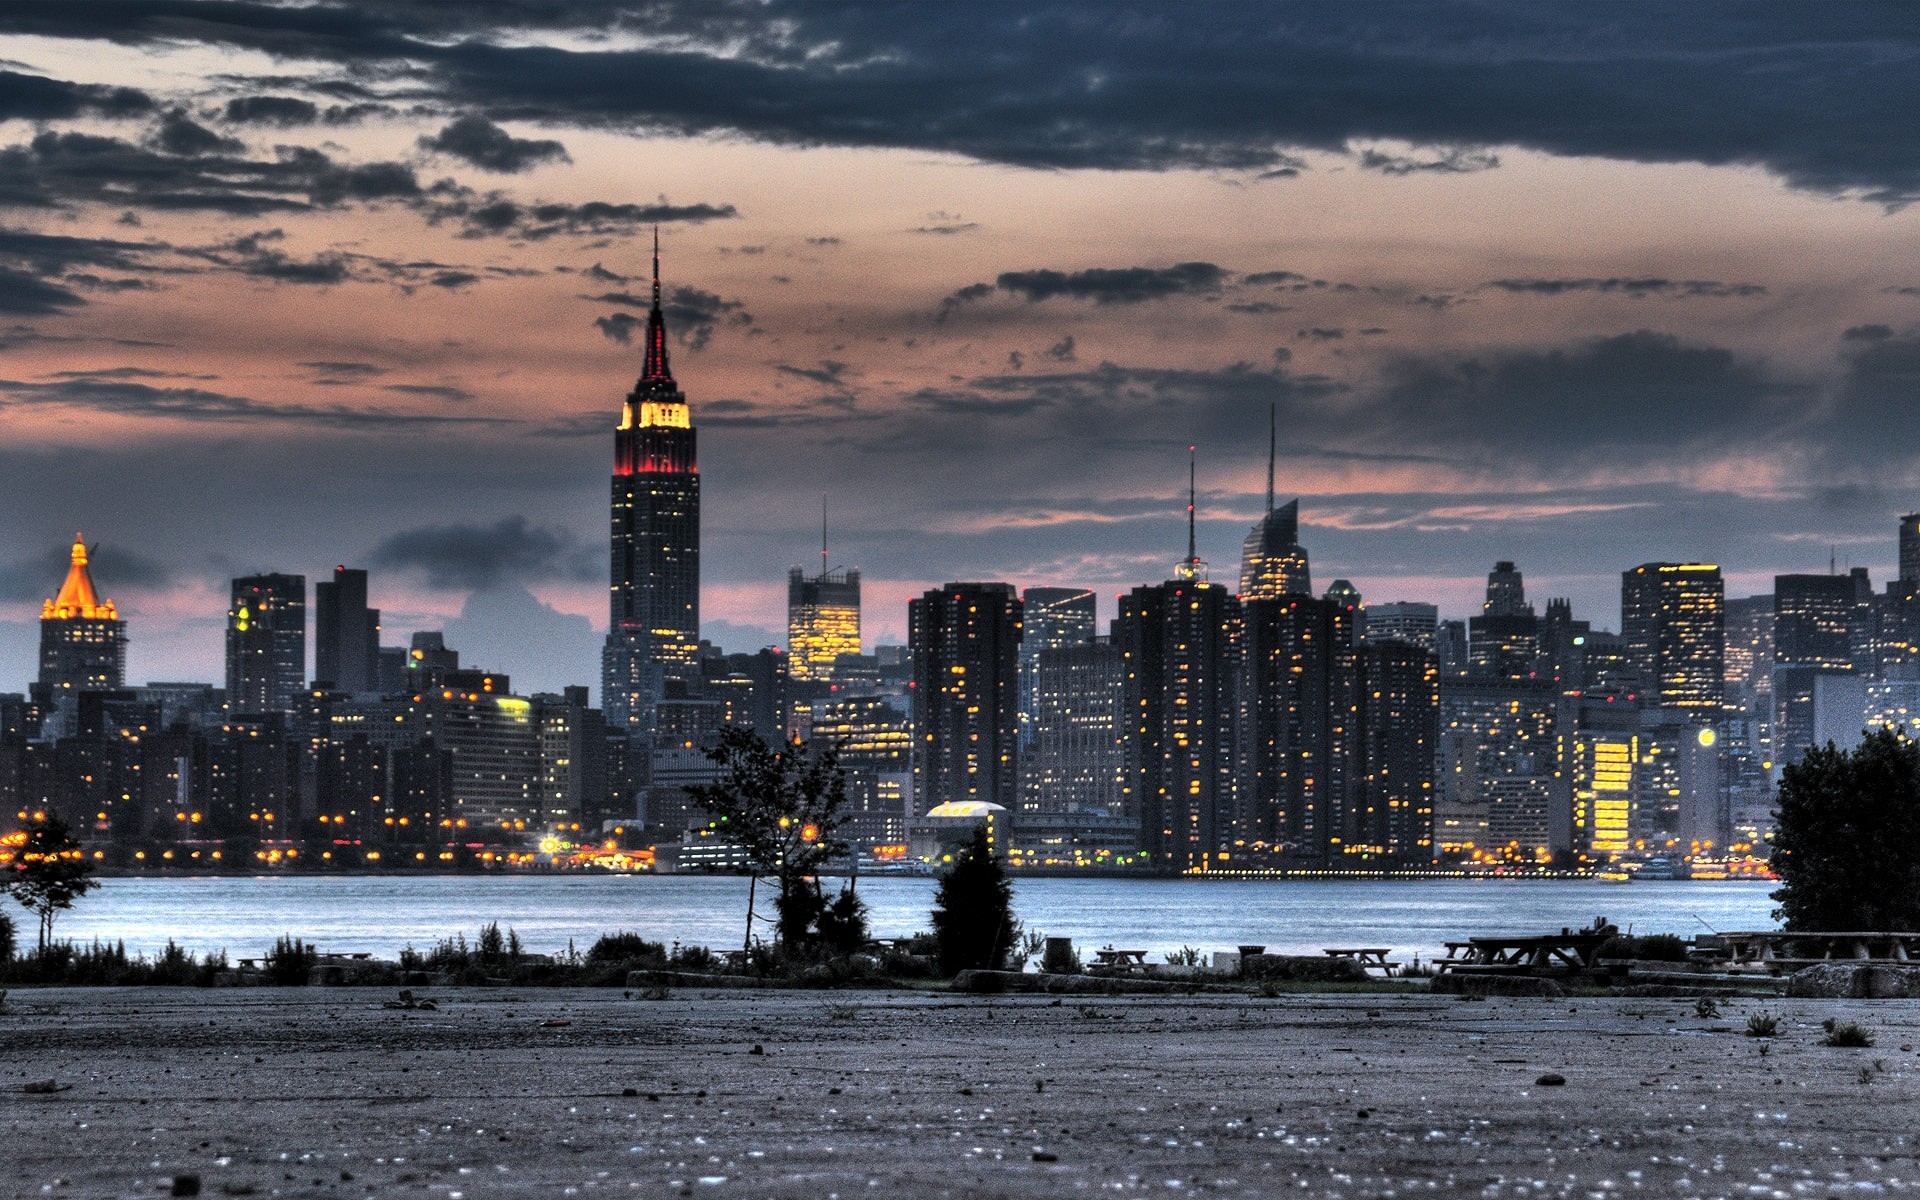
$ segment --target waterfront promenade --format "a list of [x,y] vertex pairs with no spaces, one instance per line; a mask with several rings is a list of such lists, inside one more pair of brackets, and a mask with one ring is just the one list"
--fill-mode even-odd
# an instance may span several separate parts
[[[1920,1003],[1731,1000],[1720,1017],[1696,1017],[1692,999],[1462,1000],[1422,995],[1073,999],[959,996],[940,992],[680,992],[652,1001],[615,990],[437,989],[435,1011],[389,1011],[385,989],[15,989],[0,1020],[0,1122],[9,1151],[5,1196],[155,1196],[198,1185],[201,1195],[488,1197],[634,1194],[774,1197],[1127,1195],[1316,1196],[1790,1196],[1920,1191],[1910,1114],[1920,1096]],[[1871,1050],[1822,1047],[1820,1021],[1857,1019],[1878,1037]],[[1749,1011],[1779,1014],[1782,1036],[1766,1042],[1742,1036]],[[68,1091],[27,1093],[23,1085],[49,1078]]]

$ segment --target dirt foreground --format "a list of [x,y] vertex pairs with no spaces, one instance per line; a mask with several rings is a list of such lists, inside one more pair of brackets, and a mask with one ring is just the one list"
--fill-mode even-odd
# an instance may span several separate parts
[[[1919,1191],[1920,1002],[1731,1000],[1719,1018],[1695,1016],[1693,1001],[1346,996],[1065,999],[864,992],[688,992],[650,1000],[616,991],[432,990],[436,1011],[389,1011],[386,989],[15,989],[0,1017],[0,1185],[7,1196],[584,1196],[600,1194],[814,1197],[1028,1196],[1078,1193],[1332,1196],[1833,1196]],[[1821,1046],[1821,1020],[1857,1020],[1877,1038],[1870,1050]],[[1781,1017],[1779,1038],[1744,1037],[1747,1014],[1765,1008]],[[61,1091],[26,1090],[50,1078]]]

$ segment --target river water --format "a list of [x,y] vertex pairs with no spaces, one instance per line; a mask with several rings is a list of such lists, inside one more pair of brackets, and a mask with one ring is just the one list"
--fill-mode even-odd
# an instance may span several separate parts
[[[1188,945],[1207,952],[1263,943],[1271,952],[1316,954],[1328,946],[1391,947],[1397,958],[1438,956],[1445,942],[1481,934],[1545,932],[1588,925],[1599,915],[1634,933],[1775,929],[1766,882],[1499,880],[1247,880],[1027,878],[1014,881],[1015,911],[1028,931],[1073,938],[1082,951],[1107,945],[1148,950],[1153,958]],[[470,941],[491,920],[516,929],[530,952],[584,951],[600,933],[627,929],[665,943],[737,948],[743,940],[748,884],[746,878],[675,875],[109,878],[59,920],[60,938],[124,940],[130,952],[152,953],[171,939],[196,952],[223,948],[233,957],[256,957],[285,932],[329,952],[372,952],[383,958],[463,932]],[[904,936],[926,929],[936,881],[924,877],[866,877],[859,884],[876,937]],[[769,916],[771,891],[763,884],[758,898]]]

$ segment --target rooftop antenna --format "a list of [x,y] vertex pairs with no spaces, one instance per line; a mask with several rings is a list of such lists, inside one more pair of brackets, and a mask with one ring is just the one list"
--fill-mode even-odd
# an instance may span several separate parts
[[1277,446],[1277,403],[1270,405],[1270,445],[1266,492],[1266,512],[1271,513],[1274,508],[1275,480],[1275,465]]
[[821,574],[823,579],[828,572],[828,557],[829,559],[827,524],[827,493],[823,490],[821,503],[822,517],[821,527],[822,531],[821,543],[822,570]]
[[656,223],[653,233],[653,250],[652,295],[653,307],[659,309],[661,300],[659,227]]
[[1187,580],[1199,579],[1205,564],[1198,558],[1195,526],[1196,500],[1196,470],[1195,466],[1197,446],[1189,445],[1189,502],[1187,508],[1189,540],[1187,557],[1177,568],[1178,577]]

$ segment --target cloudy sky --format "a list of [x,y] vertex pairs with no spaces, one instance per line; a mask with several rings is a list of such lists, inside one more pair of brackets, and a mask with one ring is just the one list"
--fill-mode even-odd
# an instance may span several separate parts
[[57,587],[73,531],[99,544],[96,578],[130,618],[132,678],[218,678],[226,580],[239,572],[370,567],[390,642],[438,627],[473,660],[540,687],[594,679],[605,608],[607,478],[615,413],[637,370],[651,229],[660,227],[675,367],[700,425],[708,634],[742,650],[781,639],[786,567],[816,561],[820,494],[827,492],[836,561],[864,570],[868,641],[900,640],[908,595],[951,578],[1094,586],[1104,596],[1165,577],[1182,552],[1187,445],[1199,446],[1200,552],[1225,579],[1264,500],[1268,412],[1277,407],[1281,496],[1298,496],[1317,584],[1346,576],[1371,600],[1426,599],[1464,616],[1495,559],[1516,559],[1535,598],[1563,595],[1597,625],[1617,625],[1619,570],[1650,559],[1719,561],[1734,595],[1767,591],[1774,572],[1892,566],[1897,516],[1920,505],[1920,20],[1907,5],[1155,4],[408,2],[285,5],[248,0],[77,0],[0,8],[0,691],[29,682],[39,601]]

